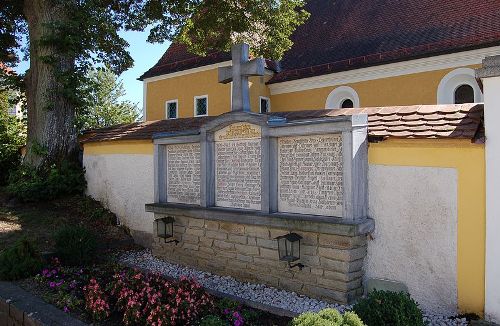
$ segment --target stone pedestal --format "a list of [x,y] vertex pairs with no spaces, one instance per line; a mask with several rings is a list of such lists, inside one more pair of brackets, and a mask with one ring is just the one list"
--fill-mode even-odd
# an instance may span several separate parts
[[[177,245],[164,243],[163,239],[156,238],[153,245],[153,254],[169,261],[219,274],[232,276],[241,281],[261,283],[307,295],[316,298],[346,304],[362,294],[363,261],[367,248],[366,234],[374,229],[374,220],[366,219],[350,223],[315,220],[297,220],[290,216],[279,214],[266,215],[247,213],[240,213],[225,209],[186,209],[180,205],[162,204],[152,204],[147,206],[147,210],[155,213],[155,218],[170,216],[175,217],[174,230],[174,237],[181,242]],[[295,232],[304,237],[301,241],[301,261],[306,267],[302,270],[289,268],[286,262],[279,261],[275,237],[286,234],[291,231]]]

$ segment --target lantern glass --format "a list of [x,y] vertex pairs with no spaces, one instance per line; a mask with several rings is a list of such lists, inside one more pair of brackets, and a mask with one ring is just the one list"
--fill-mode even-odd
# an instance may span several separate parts
[[281,261],[285,261],[289,263],[296,261],[300,259],[300,240],[302,237],[294,233],[289,234],[277,237],[276,239],[278,242],[278,248],[279,258]]
[[174,219],[171,217],[164,217],[166,218],[161,218],[156,220],[157,234],[158,237],[166,239],[169,238],[173,237],[173,225]]

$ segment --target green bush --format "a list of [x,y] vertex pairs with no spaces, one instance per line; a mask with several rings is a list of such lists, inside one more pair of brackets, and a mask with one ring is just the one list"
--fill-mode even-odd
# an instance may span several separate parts
[[21,238],[12,246],[3,251],[0,255],[0,279],[5,280],[16,280],[25,278],[33,275],[40,271],[42,264],[42,260],[40,255],[34,244],[25,238]]
[[199,324],[201,326],[228,326],[229,324],[228,322],[215,315],[208,315],[201,320]]
[[293,319],[291,325],[294,326],[364,326],[363,322],[355,313],[351,312],[347,312],[343,315],[334,309],[328,308],[317,313],[309,312],[304,313],[297,317]]
[[362,299],[353,307],[353,311],[369,326],[389,325],[400,326],[421,326],[425,325],[423,319],[422,312],[419,308],[417,303],[411,298],[409,294],[401,292],[379,291],[375,290],[369,294],[367,298]]
[[4,185],[7,183],[9,174],[20,166],[21,160],[20,148],[25,143],[24,127],[16,118],[7,114],[7,108],[12,104],[9,104],[6,98],[6,93],[1,92],[0,95],[0,185]]
[[22,167],[10,175],[9,183],[6,189],[8,193],[14,196],[24,202],[34,202],[54,199],[68,195],[82,194],[86,187],[84,171],[81,167],[74,163],[63,162],[59,167],[53,166],[47,169],[41,169],[37,170],[27,167]]
[[71,265],[83,265],[92,263],[96,259],[97,239],[93,232],[82,226],[65,226],[56,233],[55,238],[55,243],[56,255],[61,259],[64,264]]

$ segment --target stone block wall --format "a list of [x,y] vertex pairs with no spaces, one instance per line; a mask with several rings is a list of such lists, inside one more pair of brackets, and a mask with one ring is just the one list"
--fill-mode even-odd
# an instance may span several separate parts
[[221,275],[230,275],[241,281],[257,282],[318,298],[345,304],[362,294],[363,262],[367,249],[366,235],[357,235],[351,236],[292,230],[302,236],[300,262],[307,266],[301,270],[297,268],[290,269],[286,262],[279,261],[276,237],[290,232],[289,230],[259,225],[250,225],[232,222],[182,216],[175,216],[174,235],[180,244],[166,243],[163,239],[155,238],[152,253],[169,261],[194,267]]

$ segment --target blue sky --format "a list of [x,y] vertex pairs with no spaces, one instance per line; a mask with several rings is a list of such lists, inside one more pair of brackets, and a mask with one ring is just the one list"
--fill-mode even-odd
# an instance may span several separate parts
[[[134,61],[134,66],[122,74],[119,78],[123,81],[127,94],[124,98],[138,104],[139,108],[142,108],[143,95],[142,94],[143,90],[142,83],[136,79],[156,63],[169,46],[169,42],[162,44],[151,44],[146,41],[149,32],[130,32],[121,32],[120,34],[130,45],[128,49]],[[15,70],[19,73],[24,72],[29,66],[29,62],[21,62]]]

